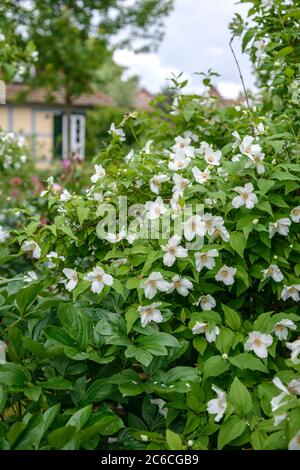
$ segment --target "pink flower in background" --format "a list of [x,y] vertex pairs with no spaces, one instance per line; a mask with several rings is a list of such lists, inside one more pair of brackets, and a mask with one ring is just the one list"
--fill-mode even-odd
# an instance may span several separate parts
[[12,189],[10,193],[10,196],[15,199],[17,199],[20,195],[20,191],[17,189]]
[[42,216],[39,221],[39,224],[42,225],[47,225],[49,221],[47,218],[48,217]]
[[12,178],[9,182],[10,185],[13,186],[18,186],[22,185],[23,181],[22,178],[21,178],[17,176],[17,177]]
[[72,161],[68,159],[63,159],[61,162],[61,164],[63,168],[66,172],[70,172],[72,168]]
[[33,185],[35,186],[35,190],[39,193],[41,193],[42,192],[44,188],[42,184],[37,175],[33,175],[31,180]]

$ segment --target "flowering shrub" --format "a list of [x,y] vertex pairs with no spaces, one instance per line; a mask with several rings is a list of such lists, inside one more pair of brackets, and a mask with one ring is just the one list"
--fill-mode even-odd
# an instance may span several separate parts
[[[34,218],[16,233],[10,256],[24,258],[30,267],[27,274],[3,279],[1,285],[2,336],[0,376],[2,417],[0,446],[5,449],[144,449],[300,449],[300,377],[299,302],[300,298],[299,177],[297,121],[291,131],[280,132],[281,117],[271,110],[262,116],[260,105],[220,108],[215,100],[182,94],[183,84],[176,84],[181,89],[171,107],[161,105],[149,116],[134,113],[110,128],[111,142],[96,160],[90,175],[90,185],[85,193],[77,194],[67,187],[62,191],[53,178],[48,178],[48,188],[41,194],[48,202],[48,222],[42,225]],[[126,142],[128,132],[137,143],[128,154]],[[203,82],[210,87],[210,75]]]

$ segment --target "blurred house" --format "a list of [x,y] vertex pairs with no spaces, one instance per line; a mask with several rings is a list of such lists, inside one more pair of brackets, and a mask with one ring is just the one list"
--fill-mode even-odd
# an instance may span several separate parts
[[156,97],[144,88],[141,88],[136,94],[134,98],[133,105],[134,109],[139,110],[153,111],[153,107],[149,103]]
[[[28,140],[32,148],[32,154],[42,161],[50,162],[54,159],[58,159],[67,158],[67,123],[64,105],[64,95],[63,90],[52,93],[50,100],[49,93],[44,89],[38,89],[30,90],[24,84],[10,84],[6,86],[6,104],[0,105],[0,127],[6,131],[24,135]],[[83,94],[74,100],[71,107],[71,123],[70,130],[71,150],[73,155],[83,159],[85,155],[85,128],[86,112],[93,107],[98,106],[112,106],[113,102],[112,98],[100,92],[96,92],[92,94]]]

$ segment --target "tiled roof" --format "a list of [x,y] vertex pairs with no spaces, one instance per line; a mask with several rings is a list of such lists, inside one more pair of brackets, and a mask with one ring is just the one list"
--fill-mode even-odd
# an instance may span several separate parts
[[[6,87],[6,99],[7,103],[34,104],[42,104],[63,105],[65,104],[64,95],[64,91],[63,89],[50,93],[46,88],[39,88],[30,90],[28,86],[21,84],[8,84]],[[83,107],[104,106],[109,106],[113,105],[113,99],[109,96],[99,92],[95,92],[90,94],[85,93],[74,99],[72,103],[73,106]]]

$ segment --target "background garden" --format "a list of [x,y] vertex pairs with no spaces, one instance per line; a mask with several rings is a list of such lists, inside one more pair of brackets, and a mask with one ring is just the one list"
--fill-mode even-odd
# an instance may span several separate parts
[[[52,2],[35,0],[29,3],[15,0],[0,3],[1,78],[7,85],[16,79],[27,85],[26,94],[42,87],[53,105],[60,89],[64,91],[61,105],[65,114],[67,157],[41,167],[25,137],[2,130],[0,136],[0,413],[0,450],[92,449],[253,450],[300,449],[300,338],[299,334],[300,268],[300,158],[300,81],[300,0],[249,0],[246,20],[237,13],[229,26],[234,41],[229,45],[243,84],[243,73],[234,51],[239,42],[251,58],[258,92],[244,91],[238,102],[225,102],[214,90],[215,71],[198,74],[206,91],[198,95],[184,92],[188,83],[180,76],[172,78],[169,89],[151,101],[151,110],[136,111],[133,98],[137,90],[136,79],[121,81],[122,69],[113,62],[111,41],[115,36],[126,45],[138,37],[140,48],[151,47],[161,38],[163,20],[173,6],[168,0]],[[87,158],[83,161],[72,149],[72,107],[81,95],[94,93],[97,86],[114,99],[109,106],[87,112]],[[191,214],[183,224],[181,236],[162,233],[159,238],[137,236],[146,225],[168,218],[174,226],[187,209],[201,205],[202,214]],[[114,207],[118,215],[120,196],[127,197],[129,212],[126,226],[116,217],[117,231],[99,236]]]

